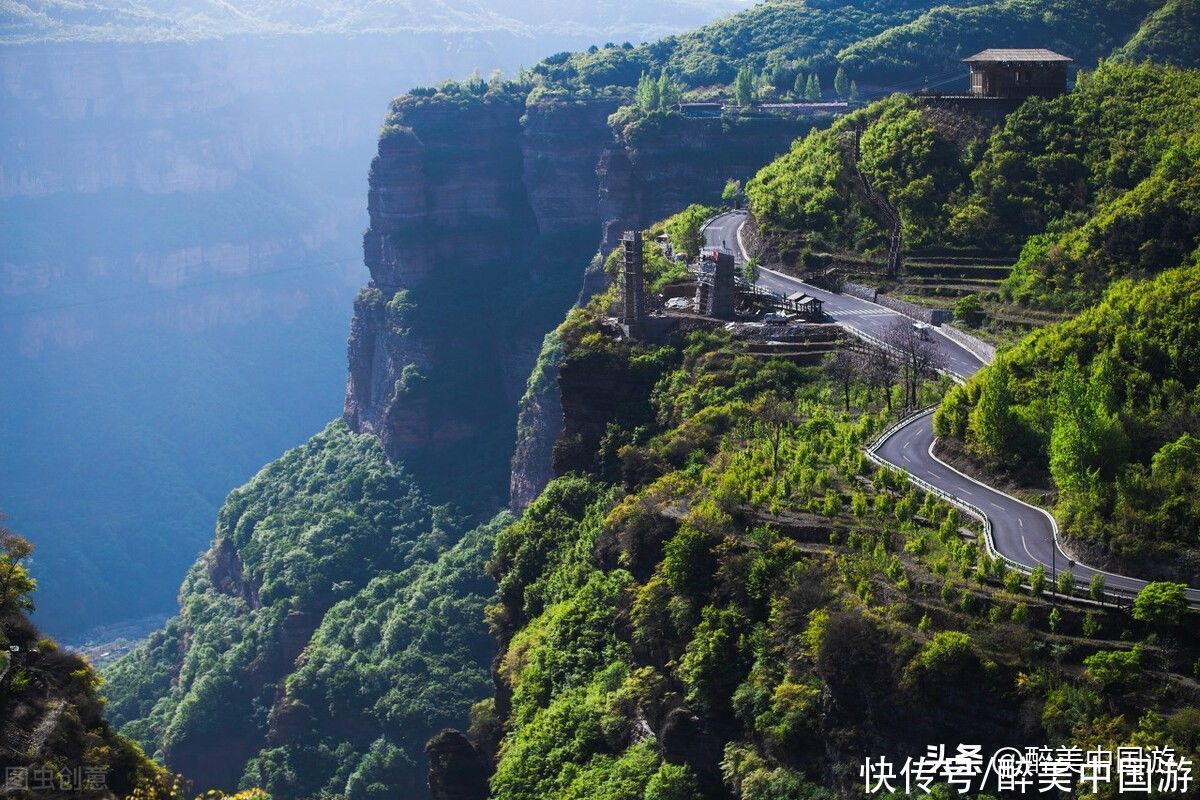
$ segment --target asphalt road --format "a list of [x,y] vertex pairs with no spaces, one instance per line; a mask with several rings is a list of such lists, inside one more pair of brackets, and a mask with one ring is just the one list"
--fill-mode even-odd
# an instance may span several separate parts
[[[1057,527],[1049,514],[959,473],[933,455],[934,433],[932,427],[932,410],[916,417],[877,444],[874,452],[880,459],[983,511],[991,522],[994,548],[1002,555],[1030,570],[1042,563],[1049,575],[1069,568],[1078,583],[1086,586],[1098,572],[1104,575],[1107,589],[1133,595],[1146,584],[1144,580],[1097,570],[1072,560],[1057,544]],[[825,291],[778,272],[760,268],[759,285],[786,295],[800,290],[824,301],[826,313],[846,328],[874,339],[883,339],[891,325],[912,323],[908,317],[865,300]],[[736,234],[746,218],[744,212],[729,212],[711,221],[704,230],[708,247],[732,250],[740,262],[744,256]],[[961,377],[969,377],[984,365],[979,359],[935,330],[930,334],[942,361],[941,366]],[[1188,589],[1187,596],[1192,605],[1200,604],[1200,590]]]
[[[885,340],[890,328],[896,325],[910,326],[913,322],[910,318],[892,310],[865,300],[820,289],[790,276],[761,267],[758,285],[786,296],[800,291],[822,300],[826,314],[842,325],[876,340]],[[731,250],[740,263],[744,255],[737,241],[737,231],[745,220],[745,212],[730,212],[719,216],[710,222],[704,230],[707,247]],[[939,366],[963,377],[969,377],[982,366],[982,362],[968,351],[939,333],[934,327],[930,334],[941,360]]]

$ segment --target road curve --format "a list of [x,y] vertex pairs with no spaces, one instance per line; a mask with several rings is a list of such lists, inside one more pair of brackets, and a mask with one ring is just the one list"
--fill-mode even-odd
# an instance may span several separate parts
[[[932,454],[935,438],[932,426],[932,409],[911,418],[873,446],[873,454],[881,460],[982,511],[992,525],[992,545],[1000,555],[1028,571],[1042,564],[1049,574],[1069,569],[1079,584],[1087,585],[1095,574],[1103,574],[1108,591],[1133,596],[1147,581],[1099,570],[1074,561],[1059,547],[1055,520],[1046,512],[958,472]],[[826,312],[842,326],[869,339],[883,339],[887,329],[898,320],[908,323],[908,317],[868,301],[822,290],[788,275],[760,268],[759,286],[787,295],[800,290],[824,301]],[[706,246],[731,250],[740,261],[747,258],[737,234],[745,221],[745,212],[736,211],[719,215],[704,226]],[[945,368],[961,378],[968,378],[985,365],[971,353],[937,332],[932,338]],[[1191,605],[1200,604],[1200,590],[1192,588],[1186,591]]]

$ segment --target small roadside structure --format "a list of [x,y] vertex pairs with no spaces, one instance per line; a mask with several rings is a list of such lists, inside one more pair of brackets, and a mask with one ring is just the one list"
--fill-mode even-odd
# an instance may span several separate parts
[[975,97],[1002,99],[1024,99],[1032,96],[1053,97],[1066,93],[1067,66],[1073,62],[1072,58],[1047,49],[988,49],[963,60],[970,68],[970,94]]
[[818,298],[813,297],[803,292],[797,292],[790,295],[786,298],[788,303],[789,308],[811,320],[820,319],[823,315],[823,301]]

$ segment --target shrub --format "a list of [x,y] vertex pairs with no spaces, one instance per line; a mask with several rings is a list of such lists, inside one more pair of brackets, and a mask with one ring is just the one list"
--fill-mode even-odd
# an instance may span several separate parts
[[984,312],[981,300],[977,294],[969,294],[959,299],[955,304],[953,312],[955,319],[974,328],[982,322]]
[[1039,564],[1031,573],[1029,577],[1030,593],[1034,596],[1040,596],[1044,592],[1046,581],[1046,571],[1044,565]]
[[1122,687],[1127,685],[1142,672],[1141,660],[1143,647],[1139,644],[1129,651],[1104,651],[1098,652],[1084,659],[1085,672],[1088,678],[1103,689],[1113,689]]
[[647,784],[644,794],[644,800],[691,800],[701,794],[698,780],[689,766],[663,763]]
[[1138,594],[1135,599],[1132,614],[1134,618],[1161,626],[1171,626],[1177,624],[1187,609],[1187,602],[1184,593],[1186,589],[1185,584],[1162,581],[1148,583]]

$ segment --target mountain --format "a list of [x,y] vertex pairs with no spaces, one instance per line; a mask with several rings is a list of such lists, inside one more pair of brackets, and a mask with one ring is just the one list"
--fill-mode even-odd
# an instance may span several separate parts
[[102,681],[85,658],[61,648],[53,638],[42,635],[27,615],[35,585],[26,566],[32,547],[27,541],[0,523],[0,712],[6,792],[103,791],[122,797],[141,792],[169,790],[173,782],[170,775],[143,753],[135,743],[117,733],[104,716],[104,701],[99,691]]
[[617,0],[566,5],[528,0],[495,7],[484,3],[440,0],[430,3],[354,0],[335,2],[294,1],[282,3],[245,0],[229,3],[195,0],[180,3],[103,1],[74,4],[44,0],[8,3],[0,13],[0,40],[13,42],[54,40],[123,41],[201,40],[243,35],[337,34],[342,35],[381,34],[508,35],[522,37],[568,36],[593,39],[613,35],[641,40],[656,37],[728,12],[744,4],[738,0],[676,0],[647,7]]
[[424,741],[441,726],[457,722],[487,687],[485,665],[492,652],[483,621],[483,606],[494,590],[482,572],[495,531],[488,527],[464,534],[461,519],[428,503],[403,469],[387,463],[377,439],[350,434],[340,422],[266,467],[250,483],[231,494],[219,516],[217,538],[207,554],[192,568],[180,593],[181,613],[145,644],[106,670],[109,719],[151,752],[204,788],[265,787],[274,796],[308,796],[324,792],[376,798],[380,780],[420,797],[424,783]]
[[[515,798],[825,797],[857,791],[856,768],[869,756],[902,759],[932,742],[1097,747],[1139,742],[1196,752],[1195,635],[1176,607],[1149,592],[1134,613],[1054,588],[989,556],[983,528],[865,457],[861,448],[901,417],[906,403],[971,402],[971,391],[913,368],[883,377],[816,369],[841,336],[823,325],[785,355],[701,321],[653,343],[630,340],[611,321],[618,236],[643,229],[649,281],[656,289],[687,277],[657,249],[660,232],[679,249],[698,250],[701,222],[745,180],[759,251],[781,270],[871,250],[880,231],[848,189],[841,145],[861,125],[864,170],[888,189],[914,186],[898,203],[911,236],[943,236],[945,216],[975,197],[974,167],[1018,150],[1008,135],[1029,115],[1057,113],[1084,138],[1089,107],[1097,139],[1077,142],[1100,187],[1082,210],[1098,221],[1131,181],[1152,177],[1176,146],[1152,106],[1136,100],[1139,85],[1160,85],[1185,109],[1193,73],[1156,66],[1100,66],[1066,99],[1028,104],[1002,125],[927,113],[909,96],[890,97],[836,119],[743,113],[698,118],[673,109],[670,99],[711,99],[746,77],[760,97],[789,96],[801,76],[830,87],[840,65],[866,94],[887,81],[962,71],[945,30],[972,44],[1004,24],[1055,44],[1070,34],[1083,67],[1125,44],[1157,6],[999,2],[942,6],[912,2],[839,4],[767,2],[698,31],[645,45],[614,45],[552,55],[511,79],[473,77],[414,89],[392,102],[371,163],[364,258],[371,280],[355,297],[343,418],[229,495],[212,548],[188,573],[178,618],[105,672],[120,729],[206,787],[268,786],[276,796]],[[1170,317],[1144,340],[1178,342],[1191,332]],[[1041,171],[1055,198],[1071,193],[1073,176]],[[1189,451],[1172,455],[1162,486],[1174,491]],[[1069,228],[1011,229],[996,225],[1015,242]],[[1119,297],[1105,317],[1080,324],[1103,329],[1129,305]],[[1108,109],[1101,98],[1125,76],[1136,80]],[[521,517],[495,517],[508,488]],[[1161,307],[1190,308],[1166,287]],[[514,427],[519,457],[507,482]],[[484,618],[498,651],[480,635]]]
[[[443,786],[482,760],[496,764],[489,790],[448,796],[518,800],[540,797],[826,798],[862,792],[861,763],[881,759],[900,767],[935,742],[980,744],[985,763],[996,747],[1116,747],[1126,742],[1175,747],[1195,758],[1199,716],[1189,676],[1200,642],[1180,614],[1155,616],[1070,597],[1073,587],[1050,598],[1044,575],[1025,576],[988,555],[978,523],[866,458],[861,449],[906,412],[885,402],[885,388],[858,372],[844,389],[814,356],[771,357],[750,335],[711,325],[645,343],[618,336],[607,317],[617,296],[615,289],[572,313],[559,329],[564,433],[555,452],[558,476],[497,540],[490,569],[498,584],[498,606],[489,615],[500,641],[495,697],[473,710],[471,732],[450,749],[443,733],[430,783]],[[1193,335],[1194,274],[1166,273],[1139,293],[1153,297],[1156,325],[1182,341]],[[1065,349],[1105,323],[1121,331],[1121,308],[1140,292],[1123,283],[1109,302],[1062,331],[1029,340],[1044,370],[1057,363],[1050,341]],[[1187,508],[1187,444],[1153,470]],[[935,402],[951,383],[931,377],[920,388],[921,402]],[[1014,372],[1030,363],[1013,351]]]
[[[193,40],[167,33],[148,41],[124,27],[122,13],[162,22],[189,13],[186,4],[44,4],[37,11],[66,23],[90,20],[92,39],[42,27],[34,40],[0,47],[0,372],[0,404],[10,411],[0,422],[0,506],[39,541],[33,568],[43,587],[34,620],[66,641],[89,640],[92,627],[165,615],[175,608],[178,581],[211,538],[213,520],[225,495],[274,457],[320,430],[341,408],[345,382],[345,339],[355,291],[361,282],[361,234],[366,224],[363,182],[390,99],[410,87],[501,68],[511,75],[544,53],[612,38],[638,38],[635,29],[675,30],[736,6],[639,7],[613,13],[603,30],[494,30],[481,34],[441,28],[447,17],[417,9],[406,18],[425,31],[216,35],[215,27]],[[236,22],[232,5],[211,4],[204,12]],[[266,4],[252,14],[286,14],[281,4]],[[487,5],[474,5],[470,14],[493,20]],[[139,592],[113,591],[112,586],[137,582]]]
[[1200,513],[1196,506],[1195,470],[1200,452],[1200,418],[1196,385],[1199,374],[1194,325],[1199,253],[1193,253],[1182,266],[1143,283],[1125,280],[1112,287],[1101,302],[1069,321],[1036,332],[999,357],[996,364],[966,386],[953,391],[937,414],[937,429],[987,462],[1013,471],[1049,475],[1057,491],[1062,533],[1090,563],[1098,563],[1124,573],[1167,577],[1193,585],[1200,582]]

